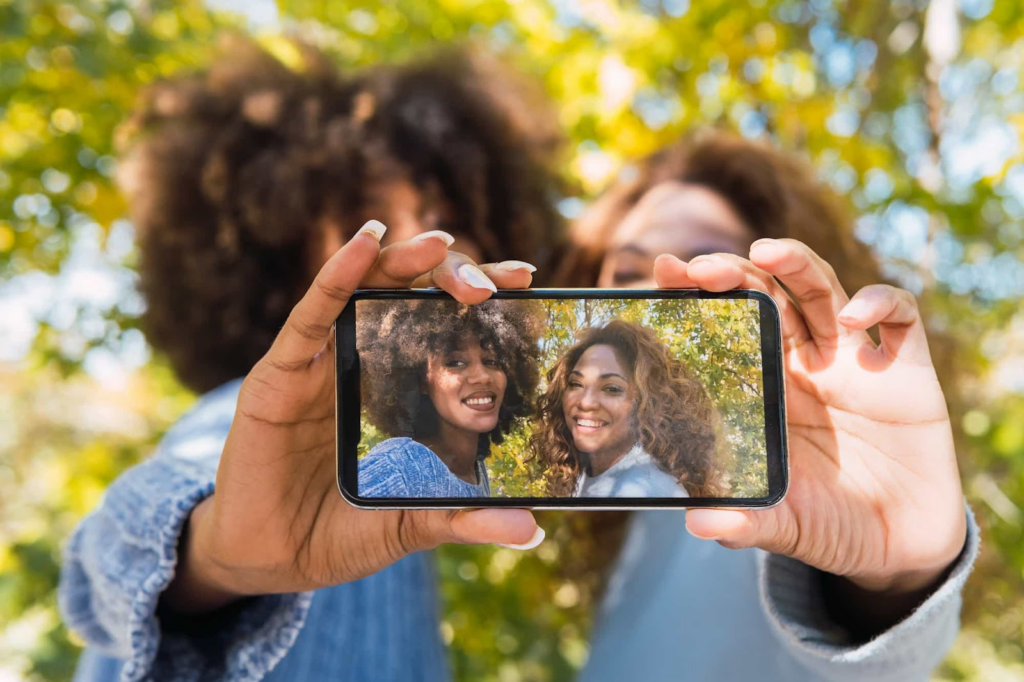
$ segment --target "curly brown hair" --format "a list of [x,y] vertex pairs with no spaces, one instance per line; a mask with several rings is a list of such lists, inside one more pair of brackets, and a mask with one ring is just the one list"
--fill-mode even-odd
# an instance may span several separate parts
[[720,496],[722,472],[717,456],[713,406],[702,384],[649,328],[615,319],[602,326],[586,328],[580,333],[578,342],[567,351],[547,373],[547,390],[538,402],[536,430],[530,441],[532,455],[546,465],[550,495],[558,497],[572,496],[582,471],[581,458],[563,414],[562,399],[568,385],[569,374],[587,349],[597,345],[609,345],[626,370],[628,382],[636,388],[631,423],[637,440],[661,470],[671,475],[693,496]]
[[495,353],[508,379],[495,430],[481,436],[481,454],[486,456],[490,442],[500,443],[516,421],[531,414],[534,396],[539,380],[539,340],[544,330],[544,313],[535,300],[489,300],[477,305],[469,306],[450,300],[362,300],[357,303],[357,349],[361,365],[362,405],[370,422],[390,437],[409,437],[421,441],[434,435],[438,426],[438,412],[423,391],[429,357],[441,357],[463,348],[472,340]]
[[805,243],[834,268],[840,280],[849,291],[883,281],[876,261],[867,247],[855,239],[850,211],[844,201],[816,178],[813,167],[800,156],[782,151],[766,143],[750,140],[718,129],[706,129],[691,134],[641,160],[603,193],[569,231],[574,253],[562,262],[556,280],[565,285],[592,286],[597,279],[603,259],[613,234],[626,215],[650,189],[666,181],[676,181],[703,186],[723,197],[758,238],[793,238]]
[[157,82],[142,92],[135,112],[121,131],[121,183],[129,199],[141,255],[139,287],[148,304],[142,322],[151,345],[166,354],[182,382],[200,392],[247,373],[268,348],[315,273],[326,224],[347,240],[368,218],[388,219],[373,206],[374,190],[390,182],[409,182],[428,203],[442,204],[451,210],[451,222],[437,226],[478,245],[484,260],[521,259],[542,267],[561,235],[561,221],[549,198],[553,177],[547,168],[557,141],[543,109],[514,108],[509,90],[520,92],[522,87],[479,53],[463,50],[449,51],[406,65],[385,65],[343,75],[324,54],[300,45],[305,63],[291,70],[250,40],[231,35],[220,57],[206,71]]

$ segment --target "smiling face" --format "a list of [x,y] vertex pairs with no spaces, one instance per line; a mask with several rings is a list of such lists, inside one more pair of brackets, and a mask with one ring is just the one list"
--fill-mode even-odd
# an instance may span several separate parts
[[443,439],[446,428],[479,434],[490,432],[496,427],[507,384],[507,378],[493,350],[483,348],[474,340],[462,348],[442,355],[432,355],[428,360],[426,383],[426,392],[440,417],[440,434]]
[[655,186],[630,210],[612,235],[608,252],[602,263],[597,286],[611,288],[654,288],[653,267],[655,258],[662,253],[668,253],[687,261],[699,255],[722,252],[744,255],[756,236],[737,214],[726,200],[714,191],[698,185],[669,181]]
[[600,469],[606,469],[633,446],[635,440],[630,428],[630,422],[634,393],[626,372],[612,346],[597,343],[584,351],[568,376],[566,389],[562,397],[562,410],[576,447],[579,451],[590,454],[593,460],[600,459],[607,464]]

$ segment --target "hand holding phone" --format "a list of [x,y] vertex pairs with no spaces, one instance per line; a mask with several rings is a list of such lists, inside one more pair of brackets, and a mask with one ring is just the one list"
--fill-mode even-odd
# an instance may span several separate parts
[[[758,513],[732,510],[694,510],[687,514],[687,528],[697,536],[715,539],[727,547],[756,547],[792,557],[819,569],[846,578],[859,589],[913,599],[927,594],[959,554],[965,542],[966,520],[947,407],[930,358],[925,329],[912,294],[887,285],[869,285],[849,299],[828,264],[799,241],[766,239],[753,243],[749,259],[727,254],[703,256],[686,263],[671,256],[659,256],[654,273],[660,286],[724,291],[739,287],[759,289],[773,296],[781,311],[785,362],[791,485],[787,498],[775,508]],[[878,324],[880,341],[877,345],[865,331]]]
[[372,220],[326,263],[265,356],[243,381],[234,420],[220,461],[215,493],[192,512],[184,539],[178,573],[162,599],[169,608],[184,612],[208,611],[243,596],[307,590],[354,580],[373,573],[412,552],[447,542],[485,542],[526,543],[538,530],[530,512],[523,510],[485,510],[477,512],[367,512],[353,508],[336,493],[335,473],[333,323],[357,286],[439,285],[465,303],[479,303],[491,295],[490,285],[524,287],[530,283],[529,267],[506,269],[475,265],[462,255],[447,251],[450,238],[442,232],[380,248],[378,243],[384,227]]

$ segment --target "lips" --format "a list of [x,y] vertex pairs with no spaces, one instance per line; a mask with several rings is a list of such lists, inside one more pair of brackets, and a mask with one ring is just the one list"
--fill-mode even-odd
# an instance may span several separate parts
[[496,405],[496,394],[492,392],[480,391],[471,394],[462,399],[461,403],[469,408],[476,411],[485,412],[493,410]]
[[573,420],[578,429],[583,433],[593,433],[597,431],[602,427],[607,426],[608,422],[596,419],[579,417],[573,417]]

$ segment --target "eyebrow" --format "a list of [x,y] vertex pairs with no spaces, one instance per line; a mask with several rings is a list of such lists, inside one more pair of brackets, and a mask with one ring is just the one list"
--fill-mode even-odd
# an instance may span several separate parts
[[629,244],[616,248],[613,253],[617,255],[625,253],[632,253],[641,256],[646,257],[650,255],[648,251],[640,247],[633,244]]
[[[623,376],[616,373],[606,373],[600,375],[599,378],[603,379],[615,377],[620,379],[628,384],[628,380]],[[577,370],[573,370],[570,372],[570,376],[575,374],[576,375],[583,376],[583,374]]]

